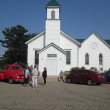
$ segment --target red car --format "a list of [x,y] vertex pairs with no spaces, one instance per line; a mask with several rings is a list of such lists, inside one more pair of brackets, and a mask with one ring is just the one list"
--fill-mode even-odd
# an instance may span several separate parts
[[90,70],[78,70],[80,71],[75,71],[71,74],[66,77],[66,82],[69,83],[82,83],[90,85],[93,85],[95,82],[98,86],[99,85],[102,83],[106,82],[106,77],[100,73]]
[[23,82],[24,80],[24,71],[23,71],[21,66],[19,65],[8,65],[5,67],[5,71],[1,71],[0,74],[0,80],[9,80],[7,81],[11,84],[15,82]]

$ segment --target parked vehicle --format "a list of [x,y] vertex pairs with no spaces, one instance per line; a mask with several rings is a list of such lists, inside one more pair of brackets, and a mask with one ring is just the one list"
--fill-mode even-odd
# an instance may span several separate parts
[[110,71],[106,73],[106,78],[107,82],[110,82]]
[[90,70],[77,70],[79,71],[75,71],[66,77],[66,82],[71,83],[71,82],[74,83],[84,83],[89,85],[93,85],[95,82],[98,86],[99,85],[102,83],[106,82],[106,76],[103,75],[103,74]]
[[23,71],[21,66],[19,65],[7,65],[5,68],[5,70],[0,72],[0,80],[9,80],[7,81],[11,84],[15,82],[23,82],[24,80],[24,71]]

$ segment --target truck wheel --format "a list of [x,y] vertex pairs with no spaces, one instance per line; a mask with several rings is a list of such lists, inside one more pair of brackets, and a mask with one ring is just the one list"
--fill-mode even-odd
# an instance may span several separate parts
[[11,84],[13,84],[14,83],[13,78],[9,78],[8,82]]
[[87,82],[88,85],[93,85],[93,81],[90,79],[88,79]]

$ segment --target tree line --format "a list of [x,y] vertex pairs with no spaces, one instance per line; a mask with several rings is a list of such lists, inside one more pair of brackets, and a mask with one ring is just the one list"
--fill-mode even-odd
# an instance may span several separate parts
[[37,35],[38,34],[29,34],[27,29],[24,29],[26,28],[20,25],[15,25],[17,26],[14,26],[10,28],[5,28],[2,32],[4,36],[4,40],[0,40],[0,42],[2,45],[2,46],[6,48],[6,50],[1,61],[0,60],[0,65],[12,64],[17,63],[17,64],[21,63],[22,64],[26,64],[27,62],[27,45],[24,43],[33,37]]

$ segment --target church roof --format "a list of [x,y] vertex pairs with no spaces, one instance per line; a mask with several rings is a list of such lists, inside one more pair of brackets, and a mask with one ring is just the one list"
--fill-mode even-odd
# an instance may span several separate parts
[[110,40],[105,40],[106,43],[110,45]]
[[45,31],[40,32],[42,33],[37,34],[37,35],[26,42],[24,43],[27,44],[28,44],[41,36],[45,34]]
[[[95,35],[103,42],[103,43],[110,47],[110,40],[105,40],[99,36],[96,32],[91,33]],[[88,38],[84,39],[74,39],[76,40],[81,43],[82,43]]]
[[[78,45],[78,46],[84,42],[87,38],[85,39],[74,39],[66,34],[62,31],[61,30],[61,34],[63,34],[65,36],[77,45]],[[31,39],[26,42],[25,44],[28,44],[36,39],[42,35],[46,34],[45,33],[45,31],[44,31],[40,33]],[[96,37],[97,35],[99,39],[100,38],[102,42],[103,40],[103,44],[104,43],[110,47],[110,40],[105,40],[100,37],[99,36],[96,32],[93,32],[94,35],[95,33]]]
[[58,50],[65,54],[67,54],[66,51],[61,48],[52,42],[53,43],[51,43],[40,50],[38,53],[40,53],[48,48],[52,46]]
[[74,42],[77,46],[81,46],[79,45],[82,44],[75,39],[70,36],[62,31],[59,32],[69,40],[72,42]]
[[51,0],[47,3],[46,7],[51,6],[60,6],[60,4],[55,0]]
[[81,43],[86,39],[74,39]]
[[[81,43],[86,39],[74,39]],[[110,40],[103,40],[109,45],[110,45]]]

